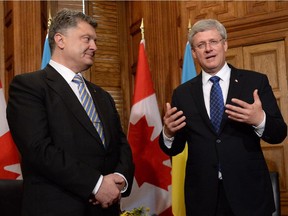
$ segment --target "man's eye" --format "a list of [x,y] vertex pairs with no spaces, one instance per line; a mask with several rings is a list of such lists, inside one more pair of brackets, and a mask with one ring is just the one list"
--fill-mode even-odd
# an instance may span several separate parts
[[89,42],[90,38],[88,37],[84,37],[84,41],[87,42]]
[[219,42],[215,40],[212,40],[208,42],[212,45],[215,45]]
[[204,48],[205,44],[206,43],[201,43],[196,46],[201,49],[202,48]]

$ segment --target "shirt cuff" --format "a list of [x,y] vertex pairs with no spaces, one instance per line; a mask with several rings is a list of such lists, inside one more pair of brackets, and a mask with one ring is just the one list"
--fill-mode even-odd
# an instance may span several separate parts
[[263,109],[264,117],[264,118],[262,122],[257,126],[253,126],[254,128],[255,133],[260,137],[262,137],[265,127],[266,123],[266,114],[264,110]]
[[165,146],[170,149],[172,146],[173,140],[174,142],[174,137],[167,137],[167,136],[164,131],[164,126],[162,132],[162,133]]
[[92,192],[95,196],[98,191],[101,185],[103,180],[103,176],[101,175],[97,183],[96,184],[96,185],[93,190]]
[[[98,191],[101,185],[103,180],[103,176],[101,175],[92,192],[95,196]],[[121,174],[119,173],[114,173],[121,176],[125,181],[125,185],[123,189],[122,188],[121,193],[124,193],[128,188],[128,182],[125,177]]]
[[120,173],[115,172],[115,174],[120,175],[125,181],[125,185],[123,189],[121,191],[121,193],[127,192],[126,191],[128,188],[128,182],[124,176],[125,175],[123,175]]

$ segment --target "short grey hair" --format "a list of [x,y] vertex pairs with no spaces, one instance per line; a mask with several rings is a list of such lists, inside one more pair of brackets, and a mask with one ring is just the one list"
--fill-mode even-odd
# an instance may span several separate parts
[[51,53],[52,53],[55,48],[55,44],[54,37],[56,33],[59,33],[64,34],[67,29],[71,28],[76,27],[79,22],[82,21],[86,22],[96,29],[97,25],[97,24],[96,20],[80,11],[68,9],[66,9],[66,8],[59,11],[52,20],[49,29],[48,37],[50,49]]
[[193,39],[194,35],[198,33],[199,32],[203,32],[208,30],[215,29],[219,32],[222,38],[223,39],[227,40],[227,34],[226,29],[223,24],[221,24],[218,20],[212,19],[202,19],[204,20],[200,20],[195,23],[192,28],[188,35],[188,39],[191,45],[192,48],[193,44]]

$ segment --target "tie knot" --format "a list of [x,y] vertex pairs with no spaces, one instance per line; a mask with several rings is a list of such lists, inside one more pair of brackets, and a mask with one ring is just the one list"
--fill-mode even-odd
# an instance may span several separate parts
[[83,83],[83,81],[82,77],[78,74],[76,74],[73,79],[72,81],[79,85],[81,83]]
[[221,77],[215,76],[213,76],[209,79],[213,84],[219,82],[220,78]]

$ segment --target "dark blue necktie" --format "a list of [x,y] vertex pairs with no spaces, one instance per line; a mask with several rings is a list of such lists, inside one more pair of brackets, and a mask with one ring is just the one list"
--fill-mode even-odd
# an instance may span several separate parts
[[221,120],[222,122],[222,117],[224,110],[224,104],[222,92],[219,82],[220,78],[218,76],[214,76],[209,79],[212,83],[213,83],[210,94],[210,118],[216,132],[218,133],[220,128]]

